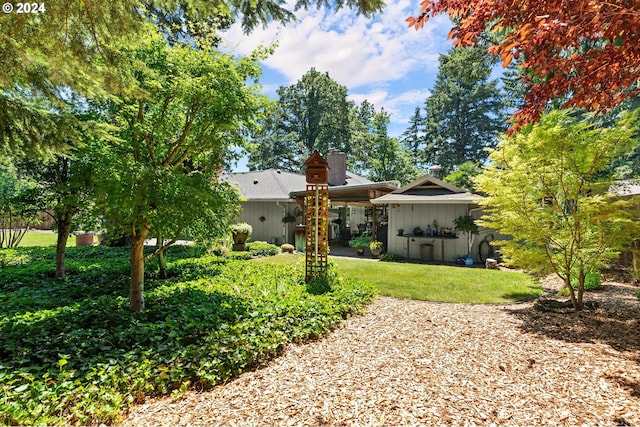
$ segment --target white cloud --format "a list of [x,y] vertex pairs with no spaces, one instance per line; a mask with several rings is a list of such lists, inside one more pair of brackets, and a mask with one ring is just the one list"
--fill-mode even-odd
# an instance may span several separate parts
[[372,19],[356,15],[353,11],[346,9],[335,12],[324,9],[298,12],[298,22],[282,25],[271,24],[264,29],[258,29],[249,35],[244,35],[238,25],[234,25],[225,35],[227,48],[239,54],[246,55],[260,45],[269,45],[277,41],[278,46],[274,54],[262,62],[270,71],[262,80],[265,91],[275,92],[278,86],[294,84],[312,67],[321,72],[328,72],[331,78],[348,88],[350,99],[357,103],[366,99],[378,109],[383,108],[392,116],[390,134],[401,132],[418,105],[422,106],[429,95],[438,66],[438,55],[448,50],[452,44],[445,38],[452,24],[445,15],[431,20],[420,32],[406,26],[405,18],[418,12],[419,6],[415,0],[399,0],[390,5],[380,14]]
[[383,13],[373,19],[357,16],[351,10],[341,10],[335,13],[324,9],[299,12],[299,21],[283,26],[270,25],[265,29],[257,29],[249,36],[243,35],[237,25],[226,33],[227,44],[240,54],[246,54],[261,44],[267,45],[278,39],[279,45],[274,55],[264,61],[265,65],[281,73],[291,84],[298,80],[312,67],[322,72],[328,72],[333,79],[351,89],[372,84],[378,84],[401,79],[409,73],[422,70],[432,72],[438,61],[433,60],[442,49],[443,35],[449,28],[449,20],[439,18],[431,21],[429,25],[417,32],[406,26],[405,18],[418,10],[414,2],[403,0],[385,8]]

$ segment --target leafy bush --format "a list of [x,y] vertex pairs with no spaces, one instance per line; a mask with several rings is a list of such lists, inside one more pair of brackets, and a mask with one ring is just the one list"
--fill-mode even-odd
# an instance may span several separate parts
[[280,247],[281,251],[285,253],[293,253],[295,249],[295,247],[291,244],[282,244]]
[[367,235],[362,235],[350,240],[349,241],[348,243],[350,247],[357,248],[364,248],[369,247],[370,244],[372,240],[371,236]]
[[252,256],[251,252],[245,251],[232,251],[234,252],[229,252],[225,254],[224,253],[224,257],[229,259],[232,260],[248,260],[252,258]]
[[69,260],[69,275],[64,282],[53,279],[54,249],[17,251],[15,257],[30,257],[28,263],[7,264],[0,272],[0,355],[0,425],[116,424],[124,408],[149,396],[163,395],[192,388],[203,390],[222,382],[275,356],[287,342],[319,337],[351,313],[359,311],[375,296],[370,285],[333,276],[332,291],[316,295],[306,292],[300,272],[293,267],[252,263],[220,257],[191,258],[186,248],[169,254],[168,270],[174,273],[169,280],[146,280],[146,311],[139,313],[127,312],[128,257],[118,248],[106,248],[93,252],[93,247],[82,247]]
[[246,244],[246,250],[250,252],[252,256],[272,256],[276,255],[281,252],[278,246],[266,242],[260,241],[256,241],[254,242],[250,242]]
[[390,253],[384,253],[380,255],[380,261],[396,262],[405,260],[405,257],[401,255]]
[[[585,280],[584,285],[586,291],[592,291],[599,290],[603,288],[601,280],[601,276],[600,272],[596,271],[590,271],[585,274]],[[577,274],[572,274],[571,281],[572,287],[576,290],[579,286],[579,282]]]
[[[597,271],[591,271],[585,274],[585,291],[589,292],[603,289],[603,286],[601,282],[601,274]],[[571,284],[575,291],[579,286],[579,282],[577,274],[571,276]],[[558,291],[558,295],[563,296],[569,296],[569,291],[565,286]]]

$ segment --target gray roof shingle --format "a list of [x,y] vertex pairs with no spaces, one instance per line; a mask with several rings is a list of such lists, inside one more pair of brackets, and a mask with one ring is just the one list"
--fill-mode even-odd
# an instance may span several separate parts
[[241,196],[249,200],[290,200],[290,193],[293,191],[305,190],[306,186],[306,179],[304,175],[297,174],[274,169],[268,169],[263,171],[238,172],[223,175],[222,179],[234,184],[239,188]]

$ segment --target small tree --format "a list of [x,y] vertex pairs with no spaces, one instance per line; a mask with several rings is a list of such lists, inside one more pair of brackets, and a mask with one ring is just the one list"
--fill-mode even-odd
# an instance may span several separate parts
[[[162,36],[151,31],[124,51],[131,58],[130,73],[138,78],[144,92],[132,97],[124,96],[106,103],[104,110],[105,120],[117,127],[116,137],[94,148],[101,161],[95,165],[97,202],[107,220],[131,240],[130,311],[144,310],[144,268],[147,261],[159,255],[196,222],[211,218],[210,230],[220,232],[224,229],[215,223],[229,221],[239,196],[231,185],[220,180],[217,173],[223,166],[223,159],[229,147],[241,145],[247,132],[261,108],[263,98],[257,93],[258,89],[246,82],[258,78],[257,56],[238,60],[212,50],[198,50],[187,44],[168,45]],[[165,242],[152,254],[144,256],[144,241],[152,235]]]
[[454,220],[455,228],[457,231],[465,233],[467,236],[468,255],[469,253],[470,255],[474,237],[478,232],[478,227],[476,223],[474,218],[469,214],[465,214],[458,217]]
[[37,212],[30,200],[30,194],[36,185],[36,183],[27,177],[20,176],[14,164],[5,160],[0,162],[0,248],[10,248],[17,247],[22,239],[27,230],[29,225],[35,221]]
[[[554,111],[542,117],[539,124],[526,126],[521,133],[503,139],[489,157],[491,164],[475,179],[479,189],[489,195],[479,203],[485,208],[485,214],[479,224],[497,229],[500,233],[513,236],[512,240],[500,241],[501,251],[507,263],[538,273],[554,273],[561,278],[568,289],[572,304],[576,311],[583,309],[584,278],[587,272],[600,269],[617,256],[622,247],[633,235],[632,230],[637,227],[631,216],[634,211],[628,208],[630,201],[616,200],[608,191],[612,178],[604,173],[615,157],[638,143],[632,137],[632,125],[638,114],[624,116],[615,128],[599,129],[573,118],[566,112]],[[571,285],[572,275],[578,279],[577,291]]]

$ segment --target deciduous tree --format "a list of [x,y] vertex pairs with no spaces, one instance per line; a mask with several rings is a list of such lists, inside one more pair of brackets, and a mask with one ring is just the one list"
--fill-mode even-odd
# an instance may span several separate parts
[[[521,132],[504,138],[490,154],[490,165],[475,179],[479,189],[488,195],[480,204],[486,209],[481,224],[495,229],[503,234],[512,236],[512,240],[500,240],[500,249],[507,263],[538,273],[555,273],[567,287],[575,310],[583,309],[584,278],[588,272],[600,269],[616,257],[620,250],[637,232],[636,210],[629,209],[631,201],[618,199],[608,191],[613,179],[606,173],[614,158],[639,143],[632,138],[637,114],[627,116],[611,128],[597,128],[564,112],[554,111],[543,116],[538,124],[525,126]],[[572,286],[572,276],[579,283],[575,292]]]
[[458,46],[476,45],[481,34],[488,30],[499,37],[489,51],[500,58],[505,66],[516,58],[524,71],[521,77],[527,89],[523,107],[514,115],[518,125],[538,120],[550,101],[560,98],[564,100],[563,107],[578,107],[593,111],[603,112],[627,98],[640,94],[638,83],[640,76],[640,10],[636,1],[617,0],[607,1],[581,0],[524,0],[516,3],[500,0],[422,0],[419,15],[407,18],[410,26],[419,29],[433,16],[446,13],[456,22],[449,35]]
[[207,49],[198,50],[189,45],[176,44],[170,48],[163,37],[150,29],[149,34],[129,48],[133,76],[137,76],[142,92],[136,96],[123,96],[106,104],[103,113],[105,120],[114,124],[118,128],[116,141],[107,141],[95,149],[103,160],[96,165],[98,204],[102,206],[107,220],[117,225],[131,240],[130,310],[137,311],[144,309],[144,268],[146,259],[143,253],[144,242],[153,230],[169,242],[150,256],[156,255],[175,241],[190,224],[199,219],[213,217],[211,232],[221,231],[225,219],[235,214],[234,208],[237,204],[237,194],[228,184],[218,181],[217,172],[222,166],[225,153],[231,146],[240,145],[262,105],[257,86],[248,86],[246,80],[257,79],[260,69],[255,56],[236,61],[230,56]]
[[73,227],[74,220],[82,212],[87,213],[91,205],[92,177],[92,167],[90,159],[85,156],[86,152],[75,150],[65,155],[60,154],[54,155],[52,159],[28,160],[22,159],[15,162],[21,175],[30,179],[36,184],[29,193],[25,196],[37,211],[44,212],[53,219],[57,233],[56,248],[55,277],[62,280],[65,276],[65,257],[67,242]]
[[18,171],[14,164],[6,158],[0,160],[0,248],[10,248],[18,246],[28,228],[36,219],[36,210],[30,202],[29,194],[37,184],[28,177],[19,175]]
[[[350,139],[350,124],[349,120],[351,105],[347,98],[347,88],[339,84],[330,77],[328,73],[320,73],[313,67],[297,82],[290,86],[283,86],[278,89],[277,109],[271,111],[271,116],[264,120],[262,131],[255,140],[255,153],[250,155],[250,163],[257,168],[272,167],[276,165],[287,170],[298,171],[306,158],[315,150],[326,154],[329,148],[340,149],[347,152],[351,151],[347,144]],[[283,138],[277,142],[285,145],[288,153],[283,153],[281,149],[274,150],[274,138]],[[285,154],[280,158],[271,157],[280,154]]]

